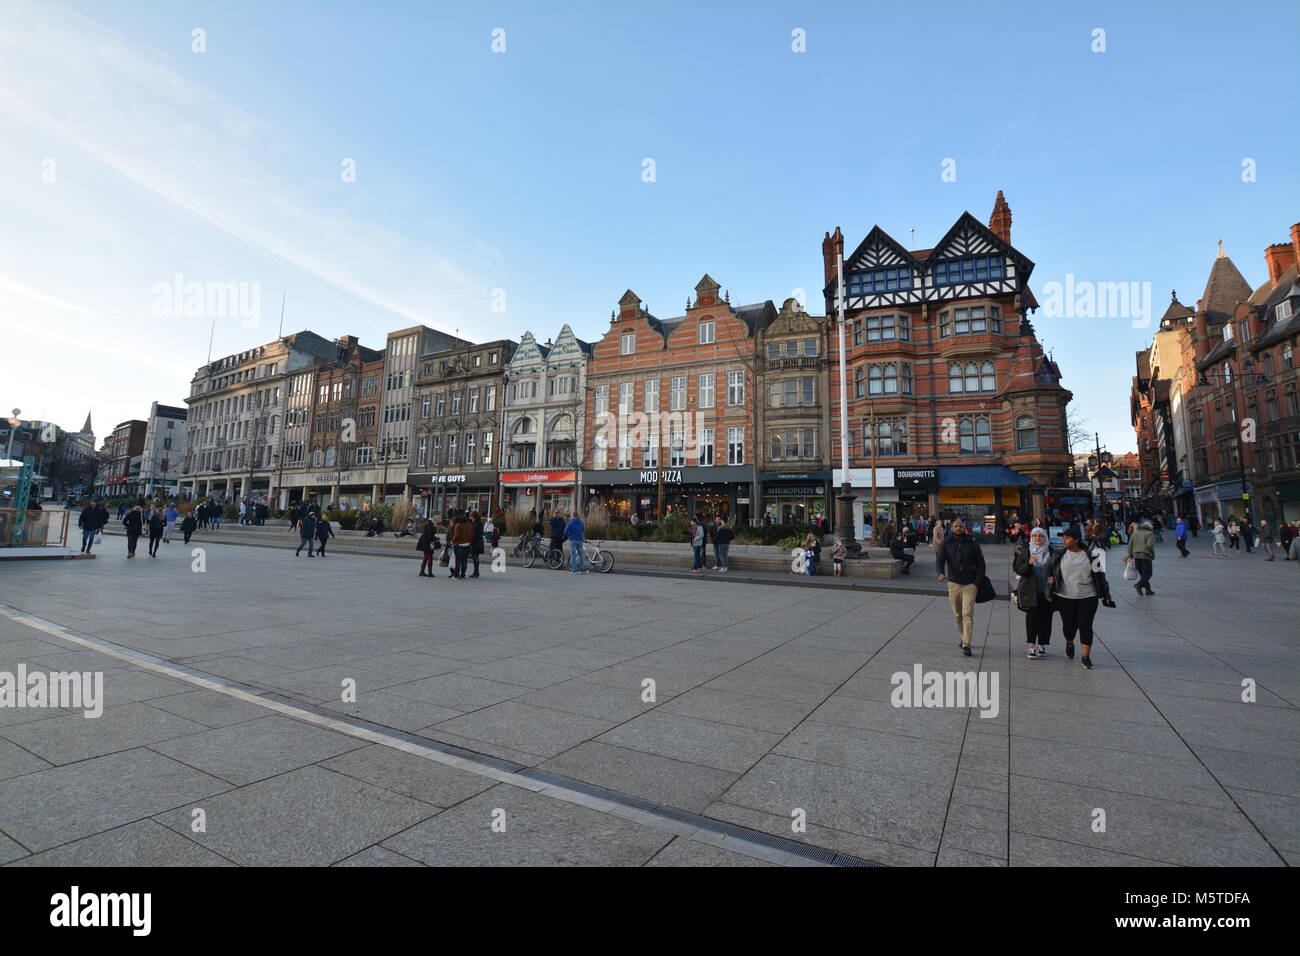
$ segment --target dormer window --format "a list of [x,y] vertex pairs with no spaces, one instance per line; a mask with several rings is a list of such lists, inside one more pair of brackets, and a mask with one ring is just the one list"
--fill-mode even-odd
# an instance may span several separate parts
[[1290,318],[1292,314],[1292,308],[1290,300],[1284,299],[1277,304],[1275,308],[1275,321],[1280,322]]

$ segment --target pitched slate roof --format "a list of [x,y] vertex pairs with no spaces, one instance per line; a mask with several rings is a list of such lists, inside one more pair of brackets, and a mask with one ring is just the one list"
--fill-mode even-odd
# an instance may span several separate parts
[[1182,304],[1178,299],[1175,292],[1171,292],[1171,302],[1161,320],[1162,323],[1168,320],[1173,320],[1193,317],[1195,313],[1192,309]]
[[1211,269],[1206,286],[1200,301],[1200,310],[1206,313],[1211,323],[1229,322],[1237,305],[1250,299],[1252,290],[1240,272],[1223,250],[1221,244]]

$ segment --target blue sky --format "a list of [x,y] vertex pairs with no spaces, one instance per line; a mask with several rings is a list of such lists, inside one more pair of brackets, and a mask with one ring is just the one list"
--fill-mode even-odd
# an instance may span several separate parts
[[[1041,301],[1048,281],[1151,282],[1156,320],[1173,290],[1194,305],[1220,240],[1252,286],[1264,280],[1263,250],[1300,218],[1296,124],[1289,108],[1298,84],[1294,50],[1300,7],[1293,3],[530,3],[5,2],[0,64],[0,318],[7,344],[2,402],[75,428],[91,406],[101,437],[116,421],[146,415],[150,400],[179,404],[208,349],[209,320],[156,314],[158,282],[246,282],[261,293],[258,320],[218,319],[214,357],[262,343],[276,335],[281,292],[287,293],[285,329],[356,335],[377,348],[388,330],[422,322],[480,340],[532,331],[545,340],[567,321],[582,338],[599,337],[621,292],[631,286],[658,315],[678,315],[700,275],[710,272],[738,302],[781,301],[801,288],[820,312],[821,236],[841,225],[850,248],[877,222],[907,246],[931,247],[964,209],[986,221],[999,188],[1013,207],[1013,243],[1038,264],[1031,282]],[[1134,352],[1151,340],[1130,318],[1041,317],[1034,320],[1090,425],[1115,452],[1134,447],[1126,406]],[[491,52],[493,29],[505,29],[505,53]],[[206,53],[192,51],[193,29],[206,31]],[[1242,182],[1243,159],[1256,162],[1256,182]],[[805,31],[806,53],[791,51],[794,29]],[[944,159],[956,160],[956,181],[941,180]],[[655,160],[655,182],[642,182],[643,159]],[[356,160],[356,182],[340,179],[347,158]],[[1105,53],[1093,52],[1095,28],[1105,29]],[[505,291],[505,311],[492,311],[496,289]]]

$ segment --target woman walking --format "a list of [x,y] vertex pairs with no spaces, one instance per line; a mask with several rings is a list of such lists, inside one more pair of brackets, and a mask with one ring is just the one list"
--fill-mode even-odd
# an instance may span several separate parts
[[318,542],[317,556],[326,556],[326,544],[329,539],[334,536],[331,524],[323,514],[317,521],[316,526],[316,538]]
[[1107,607],[1114,607],[1104,572],[1105,562],[1104,551],[1095,548],[1090,551],[1082,547],[1082,532],[1077,524],[1072,524],[1061,533],[1065,548],[1051,557],[1048,565],[1047,596],[1061,616],[1067,658],[1073,659],[1076,633],[1082,645],[1081,664],[1086,669],[1092,669],[1091,649],[1093,641],[1093,624],[1099,601]]
[[1228,533],[1221,520],[1216,519],[1212,531],[1213,542],[1212,551],[1212,556],[1222,556],[1227,557]]
[[418,576],[434,578],[434,552],[441,549],[437,533],[437,528],[433,520],[430,519],[426,521],[416,547],[422,554],[422,560]]
[[1053,555],[1044,528],[1036,527],[1030,531],[1028,543],[1017,546],[1013,558],[1013,570],[1019,575],[1015,595],[1017,607],[1024,613],[1028,660],[1046,657],[1052,629],[1053,604],[1048,595],[1048,568]]
[[152,557],[156,557],[166,529],[166,522],[163,507],[155,507],[148,519],[147,524],[149,535],[148,553]]

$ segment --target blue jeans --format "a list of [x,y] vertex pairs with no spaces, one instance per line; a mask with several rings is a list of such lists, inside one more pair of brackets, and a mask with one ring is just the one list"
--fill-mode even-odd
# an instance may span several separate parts
[[93,529],[83,528],[83,536],[82,549],[89,553],[93,544],[94,537],[96,532]]
[[571,540],[568,542],[570,549],[570,571],[580,572],[585,570],[585,557],[584,548],[585,542],[582,540]]
[[720,568],[725,570],[728,566],[729,544],[715,544],[715,549]]
[[295,552],[296,555],[300,553],[303,546],[305,545],[308,549],[309,556],[313,556],[314,552],[314,537],[302,536],[300,539],[300,543]]
[[701,545],[693,545],[693,550],[694,556],[691,570],[702,569],[704,561],[704,554],[705,546]]
[[455,559],[454,576],[461,578],[465,578],[467,574],[468,561],[470,548],[470,544],[454,544]]

